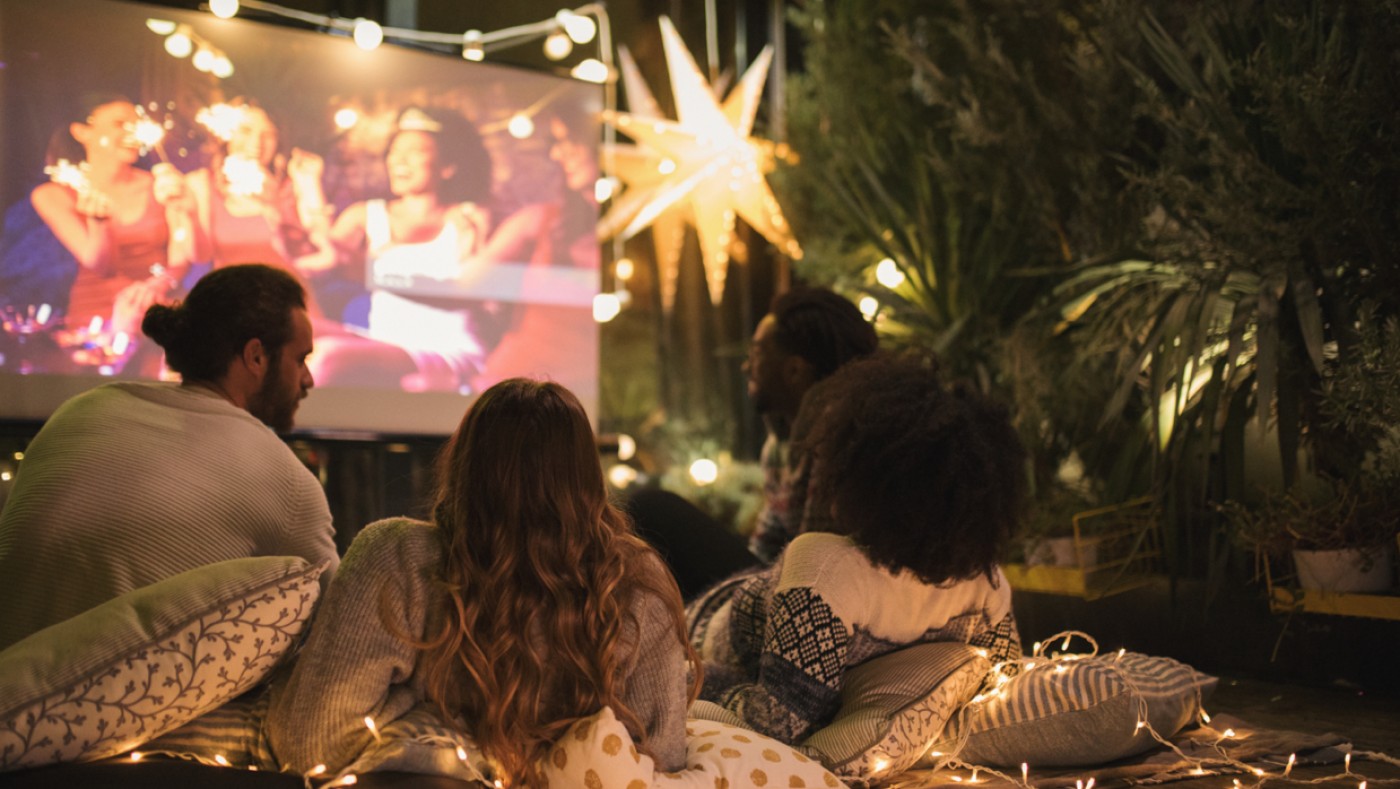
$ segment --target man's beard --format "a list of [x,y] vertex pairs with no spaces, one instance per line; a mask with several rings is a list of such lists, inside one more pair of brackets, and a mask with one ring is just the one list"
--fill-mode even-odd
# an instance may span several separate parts
[[294,424],[295,413],[299,404],[299,391],[286,391],[283,383],[280,351],[271,358],[269,372],[259,389],[249,400],[248,411],[279,434],[290,431]]

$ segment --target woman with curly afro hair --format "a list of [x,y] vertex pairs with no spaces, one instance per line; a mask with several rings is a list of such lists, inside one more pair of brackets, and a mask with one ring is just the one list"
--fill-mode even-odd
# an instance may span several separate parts
[[722,583],[688,606],[690,636],[706,666],[703,697],[725,706],[757,731],[794,744],[830,720],[838,708],[842,679],[847,668],[906,645],[936,641],[961,642],[986,649],[993,662],[1020,657],[1019,636],[1011,607],[1011,591],[996,559],[1017,528],[1027,493],[1026,455],[1005,409],[972,389],[943,383],[931,358],[914,355],[883,355],[846,364],[804,402],[794,432],[805,433],[803,449],[813,455],[813,492],[833,516],[826,532],[812,531],[796,536],[771,568]]

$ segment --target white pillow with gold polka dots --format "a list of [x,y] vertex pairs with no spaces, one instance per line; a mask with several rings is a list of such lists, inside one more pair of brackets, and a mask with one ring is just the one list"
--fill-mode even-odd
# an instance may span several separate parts
[[626,729],[609,708],[605,708],[597,714],[574,724],[552,749],[543,768],[550,787],[584,787],[588,789],[765,789],[837,789],[844,784],[816,761],[782,743],[746,729],[712,721],[692,720],[687,725],[687,767],[674,773],[655,770],[654,759],[636,750]]

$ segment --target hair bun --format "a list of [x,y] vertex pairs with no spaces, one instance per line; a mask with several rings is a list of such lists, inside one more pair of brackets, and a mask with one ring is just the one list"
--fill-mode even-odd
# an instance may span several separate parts
[[188,323],[187,312],[182,305],[173,306],[160,304],[156,304],[147,309],[141,325],[142,332],[163,347],[169,349],[171,345],[179,344]]

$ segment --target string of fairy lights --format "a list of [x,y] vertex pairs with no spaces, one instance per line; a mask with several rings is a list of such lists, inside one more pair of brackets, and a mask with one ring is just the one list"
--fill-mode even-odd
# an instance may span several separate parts
[[[1169,780],[1220,774],[1243,775],[1245,779],[1233,777],[1227,789],[1259,789],[1269,782],[1285,782],[1291,785],[1321,785],[1355,781],[1356,789],[1400,783],[1400,778],[1371,777],[1353,770],[1353,757],[1400,766],[1400,759],[1375,751],[1347,751],[1344,756],[1342,772],[1306,779],[1292,773],[1299,764],[1298,753],[1291,753],[1284,762],[1266,767],[1234,758],[1226,746],[1248,739],[1250,733],[1227,728],[1214,730],[1197,686],[1195,702],[1202,731],[1211,730],[1215,736],[1210,757],[1193,756],[1154,729],[1149,719],[1148,696],[1140,689],[1130,672],[1117,669],[1127,650],[1100,657],[1097,641],[1082,631],[1063,631],[1042,642],[1034,643],[1030,656],[992,666],[988,677],[991,687],[978,694],[957,713],[965,716],[981,705],[1006,695],[1009,683],[1032,672],[1065,673],[1073,662],[1099,658],[1099,665],[1112,670],[1134,699],[1137,716],[1131,736],[1148,736],[1175,755],[1182,764],[1154,780]],[[1018,773],[1008,773],[991,766],[968,763],[957,758],[967,739],[965,727],[957,727],[962,736],[947,752],[929,752],[925,757],[933,759],[941,778],[952,784],[1005,786],[1036,789],[1035,766],[1023,761]],[[437,735],[423,735],[409,738],[413,743],[453,749],[458,760],[484,776],[498,789],[511,785],[509,778],[488,760],[472,765],[469,754],[459,741]],[[871,752],[869,784],[885,784],[894,789],[909,789],[927,782],[927,776],[883,775],[893,762],[883,754]],[[226,756],[164,751],[134,751],[126,756],[132,763],[156,754],[192,759],[211,766],[234,767]],[[354,785],[360,778],[348,770],[319,785],[326,787]],[[308,788],[327,777],[328,768],[323,763],[302,774]],[[1042,779],[1053,786],[1066,786],[1069,779],[1062,768]],[[362,720],[376,743],[382,743],[381,727],[368,715]],[[1087,774],[1075,780],[1075,789],[1095,789],[1096,777]],[[1090,646],[1086,652],[1069,652],[1073,639],[1084,640]],[[1048,646],[1060,641],[1059,650],[1048,652]]]

